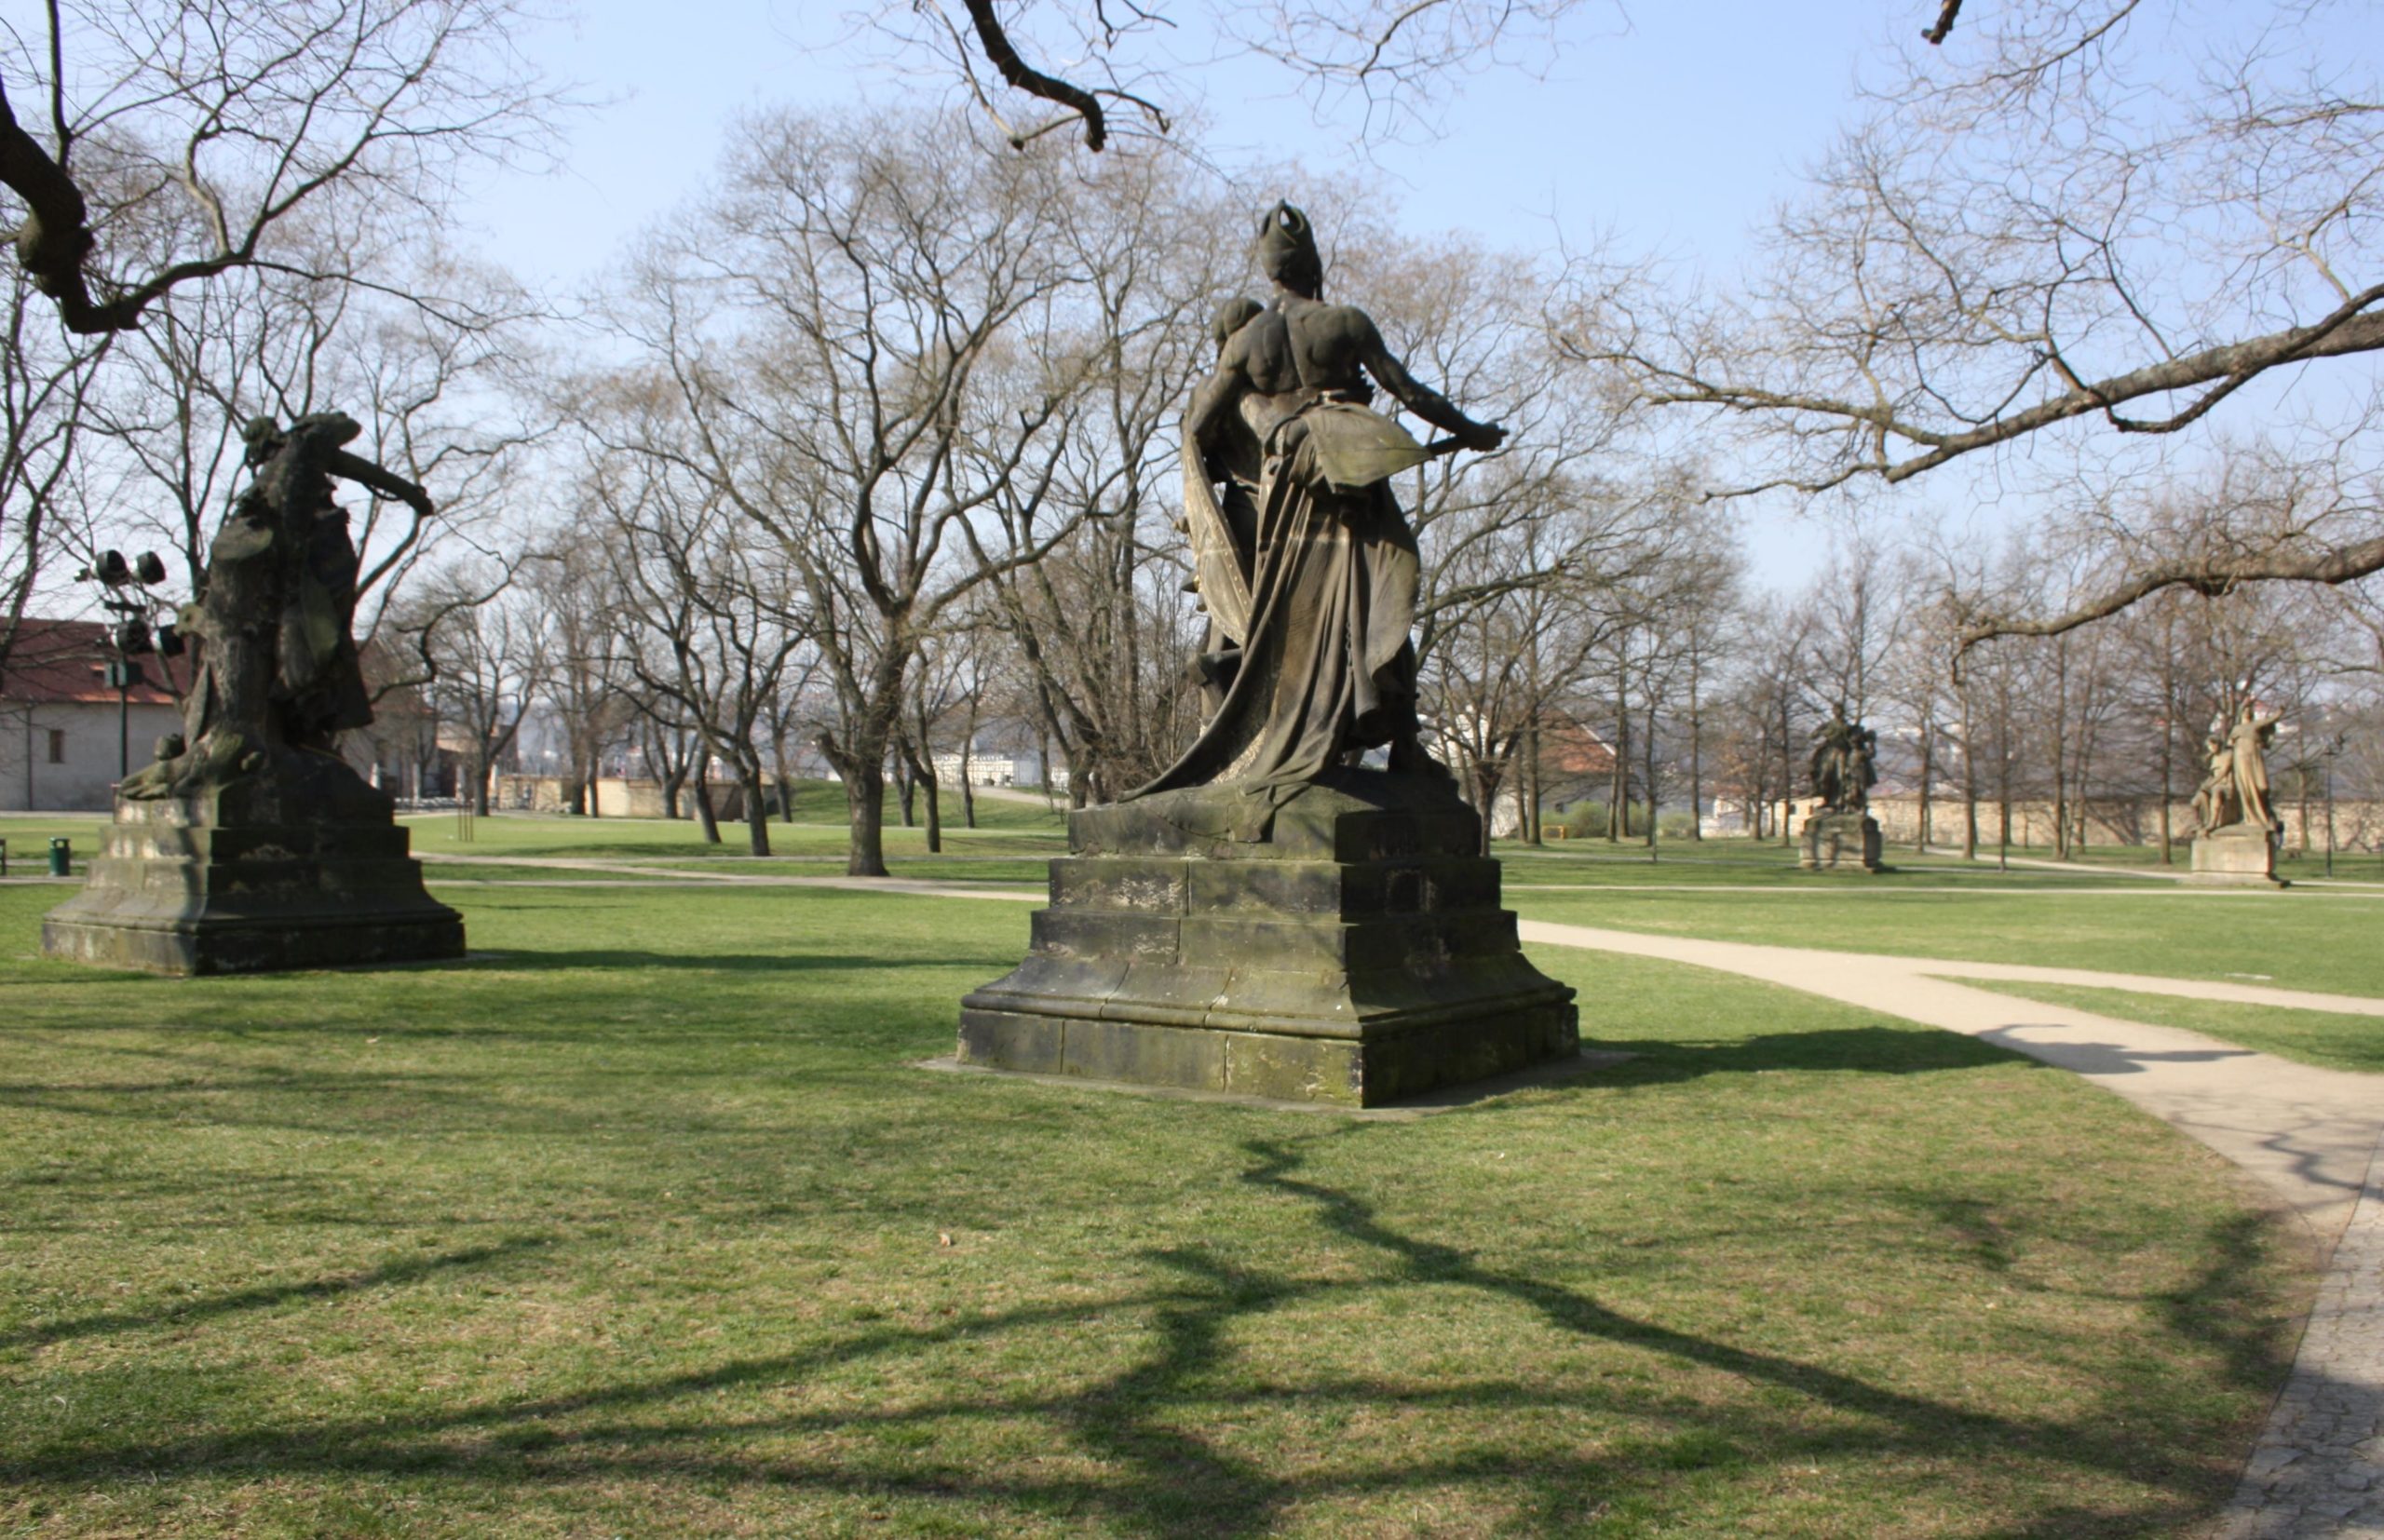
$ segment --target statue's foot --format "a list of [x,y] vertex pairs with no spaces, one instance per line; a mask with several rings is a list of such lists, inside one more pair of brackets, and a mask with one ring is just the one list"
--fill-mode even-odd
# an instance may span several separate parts
[[1455,776],[1425,749],[1418,736],[1412,732],[1402,734],[1393,739],[1388,750],[1387,769],[1395,774],[1425,776],[1455,785]]
[[208,733],[194,748],[171,758],[161,760],[127,777],[119,786],[119,795],[134,801],[196,795],[235,783],[256,773],[267,763],[266,755],[241,733]]

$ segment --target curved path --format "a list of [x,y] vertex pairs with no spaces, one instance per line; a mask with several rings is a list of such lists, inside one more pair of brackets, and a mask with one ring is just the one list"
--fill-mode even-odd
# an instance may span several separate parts
[[2079,1074],[2163,1119],[2248,1171],[2305,1222],[2330,1259],[2288,1382],[2254,1452],[2221,1533],[2228,1540],[2384,1540],[2384,1077],[2310,1067],[2188,1032],[2013,998],[1949,981],[1959,977],[2087,985],[2280,1006],[2384,1016],[2384,1001],[2222,983],[1722,942],[1524,920],[1524,939],[1663,959],[1754,978],[1995,1043]]

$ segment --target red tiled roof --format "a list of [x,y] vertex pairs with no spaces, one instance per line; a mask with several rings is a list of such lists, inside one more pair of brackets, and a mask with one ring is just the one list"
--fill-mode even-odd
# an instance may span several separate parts
[[[109,626],[96,621],[27,618],[19,622],[0,672],[0,702],[44,704],[116,702],[118,692],[105,683],[104,668],[115,655],[107,641]],[[128,692],[130,702],[174,706],[179,698],[163,684],[168,672],[186,685],[192,658],[188,655],[169,660],[152,655],[137,658],[146,682]]]
[[1583,723],[1562,713],[1552,713],[1541,730],[1541,752],[1545,767],[1559,775],[1592,775],[1611,773],[1614,763],[1614,751],[1595,732]]

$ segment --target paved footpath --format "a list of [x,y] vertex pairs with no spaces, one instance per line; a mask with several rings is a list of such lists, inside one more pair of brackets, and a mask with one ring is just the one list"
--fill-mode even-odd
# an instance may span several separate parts
[[2300,1217],[2331,1257],[2289,1380],[2256,1446],[2220,1533],[2227,1540],[2384,1540],[2384,1077],[2306,1066],[2188,1032],[2018,999],[1950,981],[1954,977],[2073,984],[2269,1006],[2384,1016],[2384,1001],[2236,984],[1721,942],[1524,920],[1524,939],[1663,959],[1751,977],[1980,1038],[2079,1074],[2152,1113],[2244,1169]]

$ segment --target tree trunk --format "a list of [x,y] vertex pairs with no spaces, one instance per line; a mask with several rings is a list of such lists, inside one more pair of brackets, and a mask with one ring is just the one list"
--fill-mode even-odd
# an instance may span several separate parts
[[940,787],[930,763],[923,763],[910,740],[906,738],[896,747],[901,766],[906,770],[905,783],[924,789],[927,811],[926,821],[926,849],[928,854],[941,854],[940,802]]
[[1693,673],[1690,704],[1690,745],[1691,840],[1701,843],[1702,804],[1701,776],[1701,725],[1696,682]]
[[1501,777],[1484,757],[1475,756],[1472,766],[1473,802],[1479,813],[1479,854],[1486,858],[1492,854],[1492,820]]
[[1526,729],[1524,752],[1526,757],[1519,785],[1525,792],[1525,841],[1537,847],[1544,844],[1542,805],[1544,801],[1541,764],[1541,750],[1538,720],[1536,714]]
[[863,762],[858,753],[853,757],[860,773],[848,768],[845,773],[849,825],[848,875],[887,876],[885,861],[882,833],[886,788],[880,760]]
[[1929,843],[1931,807],[1930,790],[1933,769],[1933,734],[1931,724],[1924,719],[1920,731],[1921,756],[1918,792],[1918,827],[1916,833],[1915,850],[1925,853]]
[[972,831],[977,828],[973,787],[972,764],[974,721],[973,707],[968,736],[964,738],[960,752],[960,788],[964,827]]
[[708,755],[707,762],[697,769],[693,790],[693,797],[703,839],[708,845],[717,845],[723,843],[709,781]]
[[687,774],[684,766],[673,771],[663,779],[662,788],[666,820],[680,820],[683,817],[681,799]]
[[1659,835],[1658,777],[1656,754],[1657,745],[1657,704],[1651,677],[1643,745],[1644,790],[1648,801],[1646,832],[1646,842],[1651,860],[1656,858]]
[[766,857],[772,854],[767,806],[764,792],[765,777],[758,763],[742,768],[740,778],[744,793],[746,822],[748,830],[750,854],[756,857]]
[[1628,835],[1630,736],[1631,715],[1626,697],[1619,692],[1617,715],[1618,736],[1614,748],[1606,837],[1609,843],[1619,843]]

